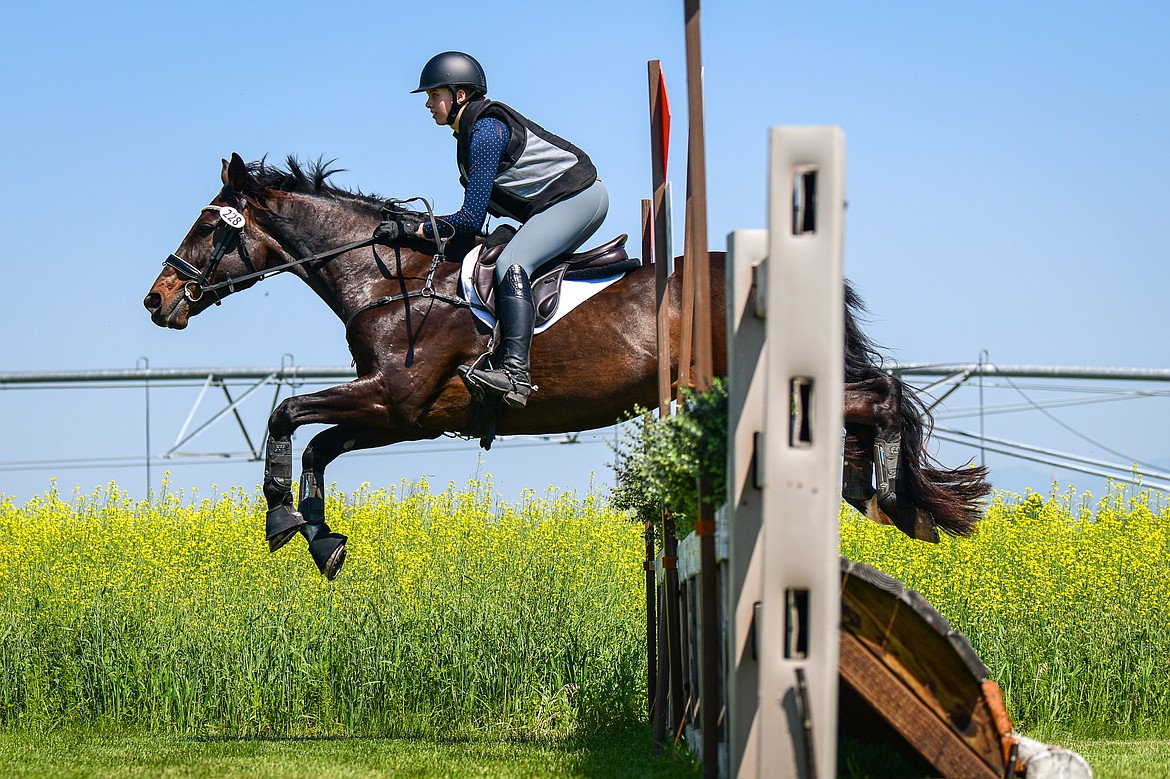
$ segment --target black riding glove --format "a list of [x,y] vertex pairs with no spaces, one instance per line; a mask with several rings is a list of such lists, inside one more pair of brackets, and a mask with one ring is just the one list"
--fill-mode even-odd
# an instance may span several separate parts
[[405,214],[401,214],[388,218],[377,227],[373,234],[374,240],[381,243],[388,244],[398,239],[414,236],[422,221],[417,217]]

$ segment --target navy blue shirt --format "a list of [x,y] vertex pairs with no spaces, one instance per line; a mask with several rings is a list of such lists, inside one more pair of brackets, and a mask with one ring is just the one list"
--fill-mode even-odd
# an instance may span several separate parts
[[[436,218],[452,226],[457,233],[479,234],[486,219],[488,203],[501,158],[510,140],[510,131],[506,124],[494,118],[484,117],[477,121],[471,131],[466,189],[462,207],[458,212]],[[424,227],[424,234],[429,238],[434,236],[431,227],[428,222]],[[448,231],[440,229],[444,235]]]

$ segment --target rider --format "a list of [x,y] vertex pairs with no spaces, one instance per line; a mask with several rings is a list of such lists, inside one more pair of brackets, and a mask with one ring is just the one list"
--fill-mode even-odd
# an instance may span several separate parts
[[[438,126],[451,125],[457,142],[457,163],[465,195],[461,210],[437,219],[443,239],[455,232],[480,235],[488,213],[522,223],[496,262],[496,308],[501,328],[501,355],[498,368],[462,369],[464,381],[504,397],[509,406],[524,407],[532,390],[529,360],[535,312],[529,280],[539,266],[562,253],[574,251],[600,226],[608,211],[608,195],[588,155],[569,142],[541,128],[509,106],[486,99],[487,86],[485,72],[475,59],[463,52],[447,51],[432,57],[422,69],[418,87],[412,93],[427,92],[426,106]],[[397,219],[382,223],[374,235],[388,241],[407,231],[428,239],[434,238],[430,222],[417,225]]]

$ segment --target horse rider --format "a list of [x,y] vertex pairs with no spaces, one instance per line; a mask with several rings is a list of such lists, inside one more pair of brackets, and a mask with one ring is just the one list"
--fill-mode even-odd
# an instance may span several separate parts
[[[487,88],[486,74],[478,61],[463,52],[449,51],[434,55],[422,69],[416,93],[426,92],[426,106],[437,126],[452,126],[457,143],[456,158],[465,196],[460,211],[437,218],[442,239],[457,233],[481,235],[487,214],[512,219],[522,224],[496,261],[496,310],[500,322],[501,340],[498,367],[460,370],[466,383],[504,397],[509,406],[524,407],[533,388],[530,375],[530,353],[535,313],[529,279],[539,267],[553,258],[576,249],[597,230],[608,211],[608,194],[587,154],[564,139],[545,130],[509,106],[486,98]],[[433,240],[431,222],[418,223],[396,216],[381,224],[373,235],[387,242],[407,233]]]

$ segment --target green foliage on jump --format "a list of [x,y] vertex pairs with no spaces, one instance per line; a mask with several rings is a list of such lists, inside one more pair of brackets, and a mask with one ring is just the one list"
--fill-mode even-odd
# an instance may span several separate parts
[[727,390],[725,380],[716,378],[708,391],[701,393],[685,388],[681,412],[660,419],[646,410],[640,412],[641,427],[627,430],[615,445],[615,464],[616,484],[612,499],[615,507],[631,511],[640,521],[660,524],[664,505],[669,507],[680,539],[690,532],[697,517],[699,501],[697,477],[701,469],[712,491],[702,499],[716,507],[726,501]]

